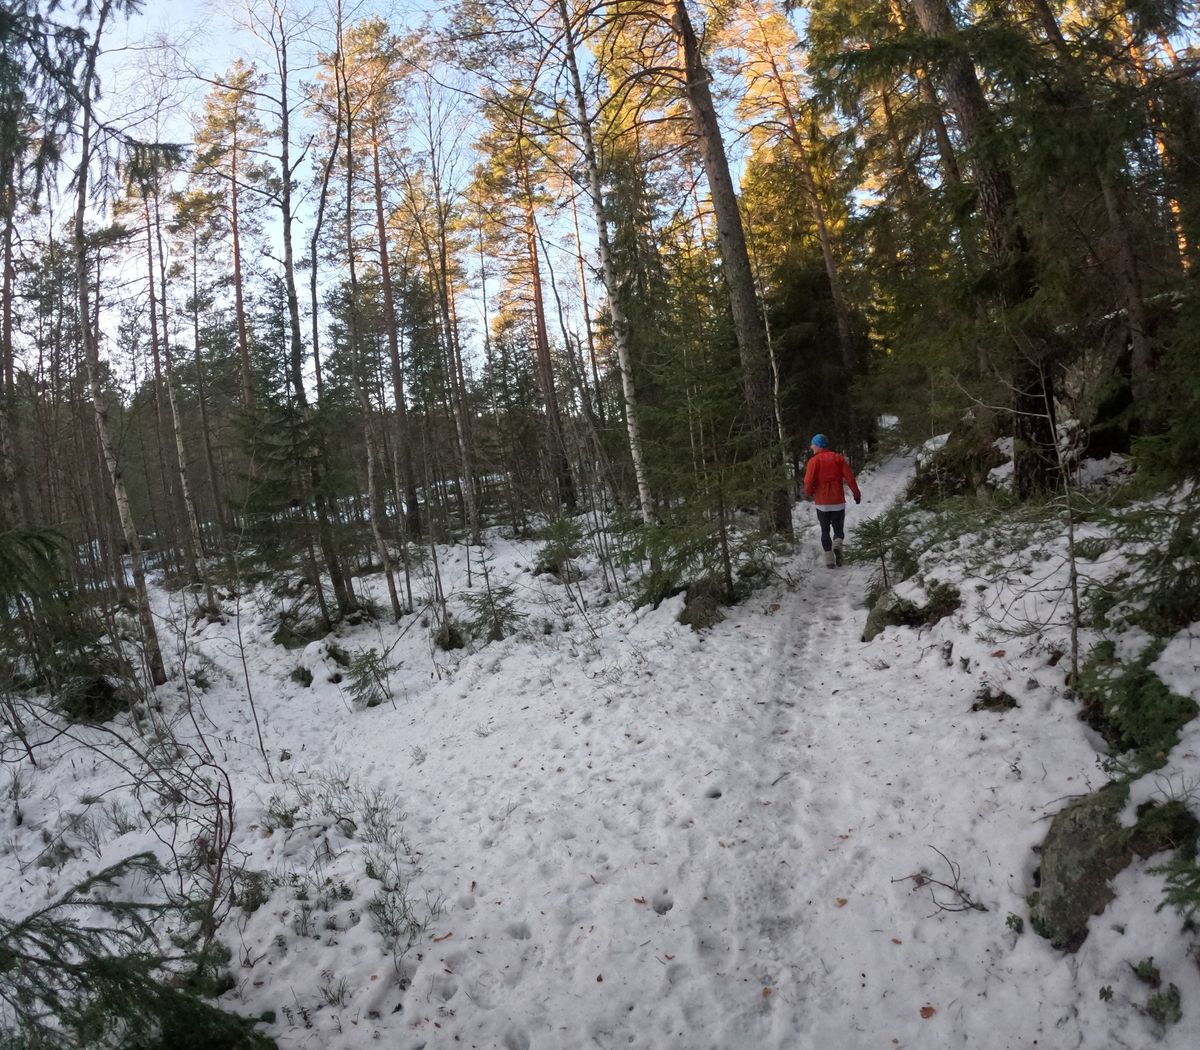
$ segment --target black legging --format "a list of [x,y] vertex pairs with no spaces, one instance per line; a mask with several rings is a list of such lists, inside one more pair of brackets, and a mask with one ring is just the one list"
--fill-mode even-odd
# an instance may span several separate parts
[[817,516],[821,531],[821,543],[823,550],[828,551],[832,550],[832,543],[830,535],[831,526],[833,531],[833,537],[841,541],[844,537],[844,530],[845,510],[826,511],[817,508]]

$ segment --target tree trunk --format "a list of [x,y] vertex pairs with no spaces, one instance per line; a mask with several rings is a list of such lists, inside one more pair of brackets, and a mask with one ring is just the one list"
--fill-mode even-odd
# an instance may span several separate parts
[[201,347],[199,315],[198,270],[198,230],[192,229],[192,306],[193,354],[196,373],[197,399],[204,445],[206,471],[214,509],[214,523],[217,529],[219,543],[224,547],[226,524],[226,510],[213,453],[211,431],[209,422]]
[[421,533],[420,513],[415,468],[412,455],[410,426],[404,393],[403,368],[399,352],[398,326],[390,267],[387,228],[383,197],[383,184],[379,155],[379,131],[373,125],[371,138],[376,222],[380,262],[385,327],[387,331],[388,347],[394,408],[396,413],[396,457],[402,472],[405,503],[404,511],[406,528],[411,535],[419,537]]
[[15,445],[16,418],[15,403],[15,353],[13,343],[13,305],[15,290],[15,270],[13,260],[13,240],[16,198],[12,171],[0,173],[0,214],[3,218],[3,257],[0,261],[0,403],[0,529],[17,527],[22,520],[18,490]]
[[546,319],[537,231],[532,189],[526,167],[520,174],[523,189],[524,233],[533,303],[532,341],[537,374],[542,391],[546,416],[548,453],[556,483],[558,503],[572,514],[577,508],[577,498],[566,449],[566,442],[555,384]]
[[233,140],[231,154],[230,199],[230,212],[233,276],[235,299],[235,316],[239,353],[243,408],[251,409],[255,402],[244,299],[239,211],[238,158],[237,124],[235,120],[233,130]]
[[88,275],[88,255],[85,223],[88,201],[88,171],[91,160],[92,104],[95,69],[101,38],[112,4],[111,0],[104,0],[99,11],[94,38],[89,47],[80,95],[81,99],[80,161],[76,179],[76,206],[73,231],[80,327],[99,443],[109,475],[131,564],[147,665],[153,686],[165,685],[166,674],[148,595],[141,547],[122,473],[110,432],[107,407],[101,383],[96,330],[92,326],[91,296]]
[[[1127,315],[1131,354],[1130,366],[1132,391],[1142,417],[1148,416],[1152,399],[1150,381],[1156,362],[1154,349],[1149,335],[1148,322],[1136,253],[1120,196],[1109,173],[1098,163],[1096,173],[1117,254],[1117,263],[1114,274]],[[1082,72],[1062,33],[1056,17],[1046,0],[1027,0],[1059,59],[1068,83],[1081,100],[1087,97]]]
[[[472,451],[471,419],[461,349],[459,342],[455,299],[450,275],[445,229],[443,225],[439,232],[446,299],[446,315],[448,326],[448,342],[450,382],[455,429],[460,452],[460,468],[463,474],[462,483],[471,542],[479,545],[481,528]],[[468,563],[468,579],[470,574]]]
[[[970,57],[961,47],[946,0],[911,0],[923,32],[949,46],[943,61],[943,80],[948,101],[972,158],[976,188],[996,272],[1003,306],[1010,309],[1027,303],[1037,291],[1037,264],[1020,223],[1012,180],[1006,163],[995,147],[996,126]],[[1014,487],[1023,499],[1051,488],[1058,472],[1053,384],[1048,359],[1048,340],[1032,322],[1009,326],[1014,345],[1011,379],[1014,395]]]
[[161,296],[162,346],[164,361],[164,376],[178,463],[179,489],[187,532],[191,571],[195,580],[204,586],[207,606],[210,611],[216,611],[215,596],[205,564],[205,549],[192,489],[181,420],[172,376],[173,364],[167,313],[167,277],[166,258],[163,244],[161,214],[156,193],[155,232],[159,265],[159,284]]
[[162,361],[166,351],[167,325],[165,284],[161,288],[161,303],[156,292],[154,234],[156,227],[159,235],[158,246],[161,253],[161,229],[157,214],[152,219],[149,188],[142,190],[145,224],[147,273],[150,305],[150,341],[154,375],[154,395],[156,438],[156,452],[165,496],[170,506],[171,540],[176,551],[182,550],[191,583],[198,582],[198,550],[193,548],[190,530],[178,524],[187,517],[175,481],[176,471],[168,472],[165,434],[167,430],[166,417],[171,411],[171,405],[164,405],[166,386]]
[[759,513],[763,529],[791,536],[791,510],[787,487],[779,476],[774,451],[772,410],[764,324],[759,309],[735,188],[730,173],[711,92],[709,75],[703,64],[698,42],[684,0],[672,0],[672,25],[683,64],[685,91],[701,151],[716,220],[724,274],[741,361],[744,393],[755,451],[765,455],[768,466],[762,467]]
[[[623,305],[620,284],[616,274],[603,199],[603,186],[587,106],[575,53],[576,46],[570,14],[565,0],[557,0],[565,34],[564,47],[580,131],[582,149],[587,172],[589,193],[596,225],[602,274],[622,385],[627,435],[643,522],[651,525],[655,520],[653,496],[649,482],[641,436],[629,343],[629,322]],[[591,348],[591,333],[589,320],[589,348]],[[585,284],[581,271],[581,286]]]
[[[1152,95],[1147,93],[1147,109],[1156,149],[1167,190],[1168,215],[1180,269],[1185,274],[1190,274],[1192,267],[1191,249],[1184,224],[1183,210],[1178,194],[1171,186],[1176,180],[1175,173],[1180,167],[1168,143],[1165,125],[1160,109]],[[1139,87],[1145,91],[1149,84],[1145,59],[1124,15],[1117,15],[1115,21]]]

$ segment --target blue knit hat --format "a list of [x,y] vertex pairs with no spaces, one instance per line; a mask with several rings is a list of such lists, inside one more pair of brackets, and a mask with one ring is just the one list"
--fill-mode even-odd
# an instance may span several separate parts
[[829,445],[828,439],[823,434],[817,433],[811,439],[810,445],[820,449],[827,449]]

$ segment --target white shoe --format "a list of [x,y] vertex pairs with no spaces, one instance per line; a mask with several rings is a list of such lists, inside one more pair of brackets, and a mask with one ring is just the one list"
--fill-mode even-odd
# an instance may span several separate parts
[[832,544],[835,564],[840,567],[843,563],[843,540],[839,539],[834,539]]
[[835,552],[831,550],[829,551],[824,551],[824,563],[827,568],[831,568],[836,567],[837,562]]

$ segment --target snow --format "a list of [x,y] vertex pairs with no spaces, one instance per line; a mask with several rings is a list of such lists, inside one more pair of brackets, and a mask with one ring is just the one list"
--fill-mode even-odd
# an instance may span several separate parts
[[[777,578],[702,634],[676,623],[681,597],[640,611],[603,592],[594,567],[575,592],[529,575],[537,546],[492,536],[491,579],[513,583],[530,620],[521,635],[455,654],[433,649],[421,623],[363,625],[331,640],[348,653],[391,647],[393,703],[357,710],[325,640],[291,652],[270,643],[275,616],[265,594],[239,603],[247,669],[273,778],[268,777],[244,683],[236,622],[192,625],[187,643],[213,683],[193,696],[205,745],[233,780],[237,850],[246,869],[275,876],[269,897],[252,915],[235,906],[223,930],[237,984],[221,1003],[249,1017],[275,1011],[267,1030],[283,1048],[655,1048],[1080,1047],[1194,1047],[1197,974],[1152,864],[1138,862],[1117,879],[1118,894],[1076,956],[1060,954],[1029,929],[1027,900],[1049,818],[1068,800],[1108,780],[1047,649],[1065,621],[1047,583],[1017,601],[1005,580],[971,578],[955,552],[934,558],[937,577],[962,588],[964,609],[929,629],[893,628],[862,644],[869,566],[821,567],[812,508],[798,507],[799,552],[779,563]],[[57,869],[33,865],[42,838],[96,796],[120,797],[118,772],[67,742],[47,743],[37,770],[25,770],[24,823],[8,825],[0,868],[0,907],[22,914],[94,868],[157,843],[145,830],[116,834]],[[387,954],[368,905],[387,883],[364,872],[373,847],[362,829],[369,813],[384,814],[386,859],[408,877],[412,909],[429,923],[398,963]],[[1148,956],[1183,992],[1183,1022],[1161,1031],[1137,1008],[1147,996],[1126,965]],[[864,506],[848,509],[848,546],[857,522],[890,506],[911,476],[912,459],[895,459],[862,479]],[[1167,645],[1155,668],[1174,689],[1200,696],[1199,624]],[[1194,721],[1160,776],[1195,800],[1200,741]],[[441,574],[460,615],[467,568],[462,548],[441,550]],[[1007,690],[1021,706],[1001,714],[969,710],[985,683]],[[1015,608],[1027,622],[1057,625],[1048,633],[1005,634],[997,610]],[[182,713],[179,678],[161,692],[166,713]],[[963,897],[926,879],[957,885],[987,910],[959,910]],[[164,624],[181,600],[158,591]],[[311,688],[290,679],[297,666],[313,673]],[[1061,580],[1061,562],[1051,559],[1043,575]],[[1163,790],[1148,778],[1135,791]]]
[[1013,457],[1014,441],[1012,437],[1006,437],[994,441],[992,447],[1006,457],[1005,461],[989,471],[987,480],[994,488],[1011,490],[1014,476],[1014,462]]
[[950,437],[950,433],[946,432],[932,437],[925,441],[916,454],[916,466],[922,466],[931,460],[936,453],[946,445]]
[[1102,459],[1085,459],[1080,464],[1076,476],[1076,483],[1083,487],[1090,488],[1112,486],[1128,480],[1132,475],[1132,465],[1127,457],[1114,453]]

